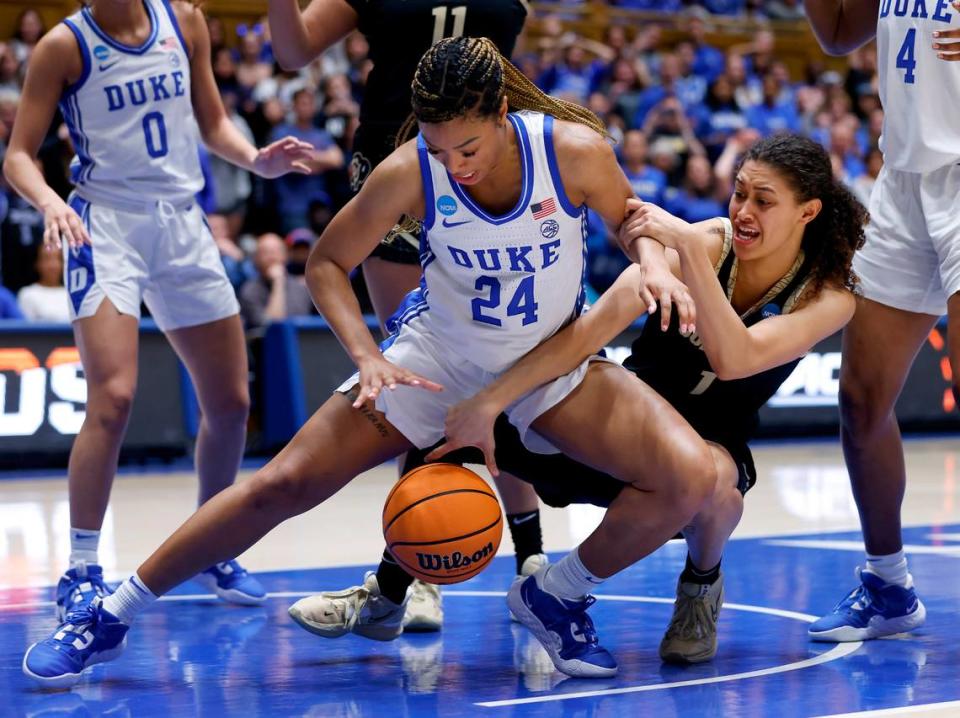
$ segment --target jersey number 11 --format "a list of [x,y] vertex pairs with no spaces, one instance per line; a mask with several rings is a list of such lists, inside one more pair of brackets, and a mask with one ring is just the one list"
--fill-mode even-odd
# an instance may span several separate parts
[[461,37],[464,33],[466,16],[467,10],[467,6],[456,6],[448,9],[453,17],[452,27],[452,31],[448,33],[446,31],[448,8],[445,6],[433,8],[432,13],[434,20],[433,44],[435,44],[445,37]]

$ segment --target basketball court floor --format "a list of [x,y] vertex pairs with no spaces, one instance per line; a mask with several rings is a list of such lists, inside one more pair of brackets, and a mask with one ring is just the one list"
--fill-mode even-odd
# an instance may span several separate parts
[[[960,716],[960,618],[960,472],[956,440],[915,440],[907,443],[908,488],[904,513],[911,568],[929,613],[926,626],[915,634],[860,644],[818,644],[807,641],[805,626],[855,586],[853,569],[863,559],[857,520],[838,443],[760,444],[756,449],[760,481],[748,497],[744,520],[724,560],[726,603],[720,622],[720,652],[712,663],[684,668],[661,665],[656,648],[667,622],[685,550],[677,541],[603,585],[592,613],[603,642],[620,660],[620,676],[603,681],[566,678],[555,671],[539,645],[508,617],[503,597],[515,570],[508,535],[494,564],[474,580],[445,589],[446,625],[441,634],[408,634],[391,643],[376,643],[351,635],[332,642],[304,632],[286,616],[286,606],[307,593],[357,584],[382,550],[379,511],[396,473],[391,464],[367,473],[326,504],[285,524],[241,558],[247,567],[260,572],[271,596],[266,606],[252,609],[222,605],[190,581],[142,616],[131,633],[126,653],[117,661],[96,667],[71,691],[46,692],[29,683],[19,671],[23,649],[53,628],[52,587],[66,564],[68,512],[64,477],[5,477],[0,482],[0,716],[313,716],[319,718],[454,716],[685,717]],[[101,559],[110,580],[123,579],[190,512],[196,489],[191,473],[125,471],[117,481],[101,544]],[[599,509],[578,507],[543,512],[546,548],[555,558],[583,538],[599,520]]]

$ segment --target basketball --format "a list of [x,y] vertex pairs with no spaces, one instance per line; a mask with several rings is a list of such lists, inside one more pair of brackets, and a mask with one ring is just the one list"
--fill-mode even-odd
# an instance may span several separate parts
[[480,573],[496,554],[502,536],[503,524],[499,502],[486,481],[472,471],[458,465],[435,463],[419,467],[404,475],[388,495],[383,512],[383,529],[388,549],[399,564],[414,577],[431,584],[448,584],[462,582]]

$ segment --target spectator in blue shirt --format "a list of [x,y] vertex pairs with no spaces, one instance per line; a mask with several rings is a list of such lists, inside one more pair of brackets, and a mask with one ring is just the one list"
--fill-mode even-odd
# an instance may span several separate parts
[[12,292],[0,285],[0,320],[5,319],[25,319]]
[[625,134],[621,149],[621,163],[625,174],[635,194],[644,201],[659,205],[663,205],[663,195],[667,185],[667,178],[664,173],[648,164],[648,141],[646,136],[641,130],[630,130]]
[[563,53],[563,61],[550,66],[542,75],[538,83],[545,92],[584,104],[589,96],[598,89],[606,73],[607,64],[600,60],[589,61],[586,51],[575,38]]
[[302,88],[293,94],[294,123],[278,125],[271,134],[271,142],[287,136],[292,136],[314,145],[315,153],[311,161],[312,175],[289,174],[272,181],[280,223],[284,233],[306,225],[308,209],[311,202],[318,200],[330,202],[325,179],[322,173],[344,167],[344,154],[328,132],[315,126],[316,96],[311,88]]
[[643,127],[647,121],[649,113],[665,99],[671,97],[677,97],[677,82],[680,78],[680,60],[674,53],[663,53],[660,60],[658,83],[648,88],[641,93],[638,103],[637,111],[632,123],[632,127]]
[[771,73],[764,76],[763,81],[763,99],[761,103],[747,109],[746,117],[748,124],[759,132],[765,137],[780,132],[794,132],[800,130],[800,118],[795,105],[788,103],[780,103],[782,87],[779,79]]
[[690,223],[694,223],[720,216],[726,216],[727,191],[717,179],[709,160],[703,154],[694,154],[688,158],[684,180],[679,190],[668,190],[664,207],[668,211]]
[[746,115],[734,96],[734,87],[727,75],[722,74],[710,85],[703,104],[693,110],[692,116],[696,129],[696,134],[704,146],[711,160],[714,160],[721,154],[728,138],[748,125]]
[[705,78],[708,82],[712,82],[724,71],[725,63],[725,57],[722,51],[706,42],[707,27],[705,21],[697,15],[693,15],[689,18],[687,29],[694,47],[694,60],[692,69],[695,74]]

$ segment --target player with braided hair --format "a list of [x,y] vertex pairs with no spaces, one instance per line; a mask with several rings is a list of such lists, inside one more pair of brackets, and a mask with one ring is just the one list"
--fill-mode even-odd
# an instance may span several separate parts
[[[123,649],[132,619],[160,596],[207,565],[243,552],[278,524],[325,501],[357,475],[413,447],[425,448],[442,439],[447,409],[474,394],[581,313],[584,305],[584,215],[589,206],[614,227],[621,224],[632,192],[608,142],[592,128],[536,112],[509,113],[502,56],[487,65],[467,62],[486,52],[486,42],[471,38],[446,39],[421,61],[417,113],[450,112],[445,122],[418,121],[420,133],[378,165],[360,192],[336,215],[312,250],[306,277],[315,302],[359,369],[303,426],[289,444],[250,480],[226,490],[204,505],[110,596],[74,613],[48,638],[30,647],[22,664],[27,675],[49,686],[71,685],[89,665],[115,658]],[[667,402],[625,369],[608,361],[587,359],[565,375],[525,395],[506,411],[527,446],[542,453],[561,451],[628,485],[611,503],[600,525],[565,561],[567,580],[599,581],[625,569],[669,540],[698,513],[716,486],[717,474],[708,446]],[[367,327],[347,276],[403,213],[422,219],[421,256],[424,280],[391,323],[394,333],[381,351]],[[538,579],[527,610],[557,634],[551,656],[561,671],[584,678],[615,675],[618,664],[600,644],[588,612],[592,598],[566,599]],[[338,626],[329,625],[332,636],[350,631],[386,641],[401,634],[403,607],[380,593],[372,573],[358,589],[340,595]],[[492,105],[476,101],[496,92]]]
[[[355,29],[366,37],[373,66],[367,78],[349,171],[351,191],[358,192],[374,167],[409,137],[401,129],[411,112],[411,81],[422,56],[440,37],[464,35],[489,37],[493,45],[509,58],[528,13],[527,0],[313,0],[301,11],[297,0],[269,0],[269,18],[277,60],[285,67],[294,69],[305,66]],[[386,322],[410,291],[418,286],[421,275],[419,252],[419,221],[405,216],[391,229],[362,264],[363,278],[384,335]],[[527,575],[548,560],[543,552],[538,499],[528,485],[503,472],[496,481],[514,546],[517,575]],[[424,631],[439,630],[443,621],[442,597],[437,587],[415,581],[403,624],[409,629]],[[422,454],[412,452],[403,464],[413,467],[422,463]],[[385,553],[384,560],[392,563],[392,557]]]

